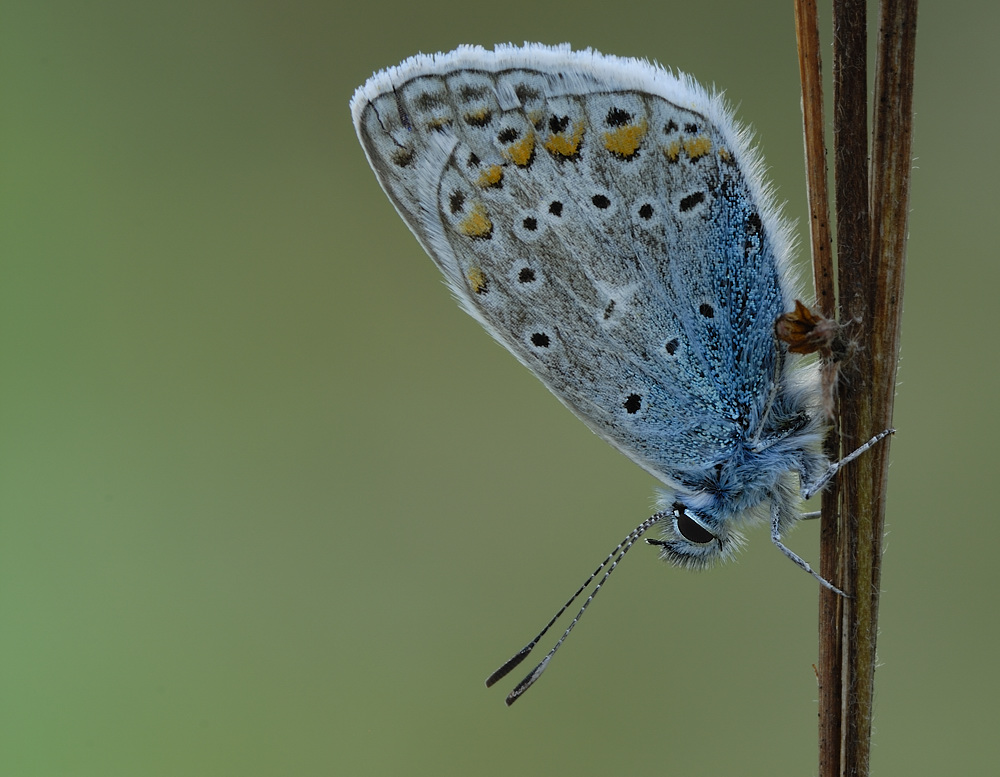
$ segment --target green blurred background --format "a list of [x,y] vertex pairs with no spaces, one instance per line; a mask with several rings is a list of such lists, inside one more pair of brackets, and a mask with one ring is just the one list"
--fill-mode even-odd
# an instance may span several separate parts
[[[348,99],[371,72],[419,51],[447,50],[460,43],[541,40],[657,59],[724,88],[756,130],[788,214],[805,225],[799,101],[791,4],[744,2],[572,4],[186,2],[165,4],[45,2],[5,4],[0,32],[0,349],[0,774],[22,776],[212,775],[811,774],[816,772],[816,585],[774,550],[762,528],[738,562],[700,575],[666,567],[639,546],[539,685],[512,710],[482,679],[525,642],[622,535],[649,513],[655,481],[594,436],[453,304],[434,269],[380,191],[353,134]],[[998,160],[995,40],[1000,5],[984,1],[954,5],[925,2],[921,8],[911,233],[890,495],[873,760],[876,774],[986,773],[996,765],[996,601],[997,356],[988,291],[1000,281],[994,244]],[[817,557],[817,526],[800,526],[789,542],[808,559]]]

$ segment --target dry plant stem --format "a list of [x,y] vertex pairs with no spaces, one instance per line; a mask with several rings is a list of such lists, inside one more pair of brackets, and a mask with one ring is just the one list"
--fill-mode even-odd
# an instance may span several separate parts
[[[866,266],[868,320],[864,366],[871,390],[853,398],[850,415],[844,404],[843,429],[863,440],[869,430],[891,426],[898,357],[912,160],[912,100],[917,8],[916,0],[882,0],[880,11],[872,141],[870,213],[870,241]],[[846,687],[847,714],[843,768],[845,775],[868,775],[870,743],[885,501],[888,471],[889,445],[880,445],[845,495],[842,514],[856,521],[856,543],[852,543],[853,554],[847,556],[845,588],[856,595],[848,605],[852,616],[848,624],[844,671],[852,681]]]
[[[834,129],[837,203],[840,322],[852,322],[860,348],[842,372],[838,389],[841,405],[840,431],[844,449],[848,451],[872,434],[891,425],[899,336],[911,159],[913,58],[915,44],[916,0],[883,0],[880,13],[871,171],[873,186],[868,185],[867,102],[865,7],[863,0],[834,0]],[[868,458],[848,467],[841,482],[842,529],[839,540],[843,568],[842,587],[853,597],[843,603],[842,647],[842,746],[840,774],[860,777],[869,774],[870,744],[883,528],[889,445],[882,442]]]
[[[866,27],[866,8],[863,0],[834,0],[834,140],[837,208],[840,309],[835,311],[828,209],[819,37],[815,0],[794,0],[801,75],[813,263],[819,312],[853,326],[861,347],[843,373],[834,410],[836,428],[828,443],[831,456],[838,455],[838,434],[846,451],[891,424],[899,341],[911,165],[913,80],[917,0],[881,0],[871,163],[872,186],[868,182]],[[843,490],[824,493],[820,556],[821,574],[853,595],[847,600],[820,589],[819,702],[820,777],[868,776],[885,497],[889,447],[887,440],[846,472]],[[835,366],[823,365],[824,390],[834,390]]]
[[[820,314],[834,320],[837,314],[830,228],[820,41],[816,0],[795,0],[795,20],[800,69],[806,165],[807,193],[810,215],[810,230],[816,302]],[[842,697],[841,692],[841,597],[821,586],[819,606],[819,641],[817,666],[820,776],[833,777],[840,774]],[[836,584],[840,585],[838,487],[835,479],[823,494],[820,533],[820,575]],[[837,365],[823,361],[821,368],[823,396],[832,397],[835,390]],[[835,427],[826,442],[826,451],[832,460],[839,455],[839,437]],[[837,417],[837,404],[834,398],[833,411]]]
[[[883,0],[880,10],[879,46],[876,72],[872,167],[878,174],[873,176],[871,201],[872,259],[876,269],[873,305],[874,314],[882,324],[873,332],[883,340],[873,350],[878,356],[873,365],[873,384],[877,408],[883,408],[883,415],[875,419],[876,424],[889,424],[893,406],[902,309],[906,241],[908,229],[910,175],[912,166],[912,121],[917,9],[917,0]],[[887,469],[888,450],[884,447],[879,455],[880,469]]]
[[[843,366],[838,392],[841,403],[840,429],[843,449],[851,450],[871,426],[871,384],[869,334],[873,323],[870,305],[870,226],[868,205],[867,28],[866,0],[834,0],[833,34],[834,38],[834,148],[836,191],[839,321],[853,326],[852,333],[862,345],[849,364]],[[840,774],[866,774],[870,732],[870,698],[873,665],[859,668],[862,655],[873,654],[865,627],[860,634],[856,621],[870,617],[871,582],[858,582],[870,572],[871,548],[872,537],[870,524],[873,499],[869,460],[852,463],[841,476],[841,530],[838,537],[838,552],[843,570],[839,580],[852,598],[842,603],[843,619],[838,625],[841,630],[842,704]],[[862,771],[855,771],[857,763],[863,763]]]
[[821,54],[816,0],[795,0],[795,20],[799,59],[806,160],[807,192],[810,215],[810,230],[816,302],[819,311],[824,317],[832,319],[836,316],[835,286],[831,248],[832,243],[829,210],[821,61]]

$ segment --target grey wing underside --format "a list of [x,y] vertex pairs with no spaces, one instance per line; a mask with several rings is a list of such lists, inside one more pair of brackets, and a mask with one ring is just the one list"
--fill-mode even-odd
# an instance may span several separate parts
[[[368,101],[356,115],[361,140],[384,190],[445,276],[461,305],[593,430],[664,481],[721,460],[758,425],[774,374],[773,320],[785,307],[778,263],[731,139],[702,116],[646,92],[612,93],[596,84],[586,96],[541,97],[552,92],[541,74],[513,70],[502,74],[464,72],[449,76],[417,76]],[[610,154],[605,129],[615,110],[645,130],[638,148],[625,147],[628,156]],[[673,126],[674,136],[655,137]]]

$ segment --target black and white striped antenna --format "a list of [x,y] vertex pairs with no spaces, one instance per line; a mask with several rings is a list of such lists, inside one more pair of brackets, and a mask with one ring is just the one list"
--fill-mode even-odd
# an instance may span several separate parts
[[519,665],[531,652],[548,631],[578,597],[583,593],[606,567],[607,570],[590,593],[571,622],[557,642],[544,658],[506,697],[507,707],[514,703],[540,676],[547,666],[553,656],[566,639],[617,565],[632,546],[645,532],[659,521],[672,515],[668,512],[659,512],[647,519],[626,536],[548,622],[538,635],[488,677],[485,686],[491,687]]

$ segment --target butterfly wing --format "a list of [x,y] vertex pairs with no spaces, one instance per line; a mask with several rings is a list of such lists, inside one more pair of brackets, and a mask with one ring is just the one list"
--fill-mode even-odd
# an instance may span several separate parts
[[761,179],[760,164],[720,99],[690,80],[643,62],[560,48],[528,46],[487,50],[467,46],[446,55],[416,57],[375,76],[356,93],[351,105],[359,137],[384,191],[445,276],[459,303],[592,429],[666,483],[724,459],[757,428],[775,377],[774,319],[790,306],[784,283],[788,237]]

